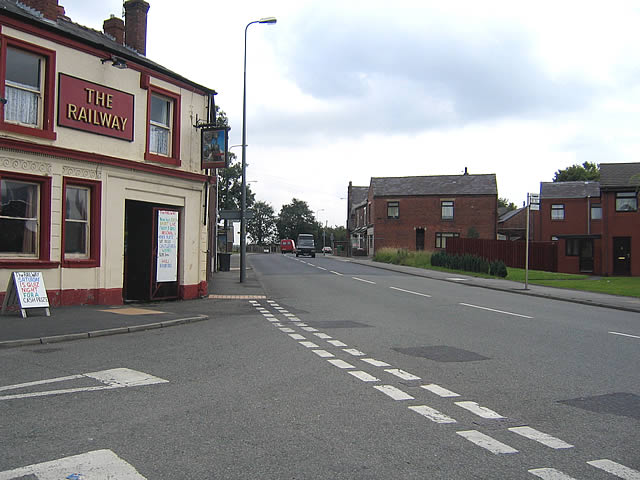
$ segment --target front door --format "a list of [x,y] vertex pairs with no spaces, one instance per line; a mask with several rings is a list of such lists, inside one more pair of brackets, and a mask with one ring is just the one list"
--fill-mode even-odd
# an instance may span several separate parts
[[423,251],[425,246],[425,229],[423,228],[416,228],[416,250],[419,251]]
[[594,264],[593,255],[593,239],[581,239],[579,245],[579,253],[580,255],[579,260],[579,264],[580,272],[587,273],[592,273]]
[[631,237],[613,237],[613,271],[614,275],[630,275],[631,271]]

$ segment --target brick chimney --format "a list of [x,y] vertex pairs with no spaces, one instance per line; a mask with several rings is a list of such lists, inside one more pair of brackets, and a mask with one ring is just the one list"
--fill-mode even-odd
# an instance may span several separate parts
[[58,0],[23,0],[23,3],[32,8],[42,13],[44,17],[51,20],[56,21],[58,17]]
[[108,19],[103,22],[103,29],[104,33],[114,37],[116,42],[122,45],[124,44],[125,34],[125,24],[123,20],[115,15],[111,15],[109,19]]
[[126,45],[134,49],[140,54],[145,55],[146,51],[147,12],[150,6],[145,0],[128,0],[124,3],[125,15],[125,41]]

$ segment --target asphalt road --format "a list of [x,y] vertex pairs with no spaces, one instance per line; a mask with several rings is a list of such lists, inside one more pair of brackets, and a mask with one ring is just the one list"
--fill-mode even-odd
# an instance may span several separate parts
[[[403,275],[346,262],[335,257],[297,258],[289,255],[252,255],[249,260],[265,289],[267,300],[226,300],[202,302],[212,320],[169,329],[67,343],[0,350],[0,479],[22,477],[1,472],[98,450],[109,450],[148,479],[425,479],[591,479],[640,478],[640,320],[637,314],[510,294]],[[3,390],[2,386],[62,377],[67,380]],[[115,368],[124,368],[154,376],[141,380]],[[81,471],[64,470],[79,476],[58,478],[94,479]],[[55,389],[75,392],[33,395]],[[71,375],[103,371],[78,378]]]

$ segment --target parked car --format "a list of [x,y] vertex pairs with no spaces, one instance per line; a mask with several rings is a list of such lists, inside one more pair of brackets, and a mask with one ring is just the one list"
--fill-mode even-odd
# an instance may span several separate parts
[[330,246],[326,246],[322,248],[322,253],[325,253],[332,254],[332,248]]
[[297,240],[296,257],[303,255],[303,256],[308,255],[315,259],[315,242],[313,234],[299,234]]
[[282,239],[280,243],[280,247],[281,251],[282,254],[289,253],[294,253],[296,250],[295,242],[291,239]]

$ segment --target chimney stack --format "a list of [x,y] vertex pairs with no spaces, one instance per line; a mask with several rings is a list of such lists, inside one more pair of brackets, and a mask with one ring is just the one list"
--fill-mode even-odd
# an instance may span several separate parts
[[58,0],[23,0],[23,3],[32,8],[42,13],[45,18],[51,20],[56,21],[58,17]]
[[114,16],[116,15],[111,15],[109,19],[105,20],[103,24],[103,29],[104,33],[109,35],[115,38],[115,41],[121,45],[124,45],[125,35],[125,22],[120,18]]
[[150,4],[143,0],[128,0],[124,3],[125,15],[125,41],[126,45],[134,49],[142,55],[146,55],[146,42],[147,20],[147,14]]

